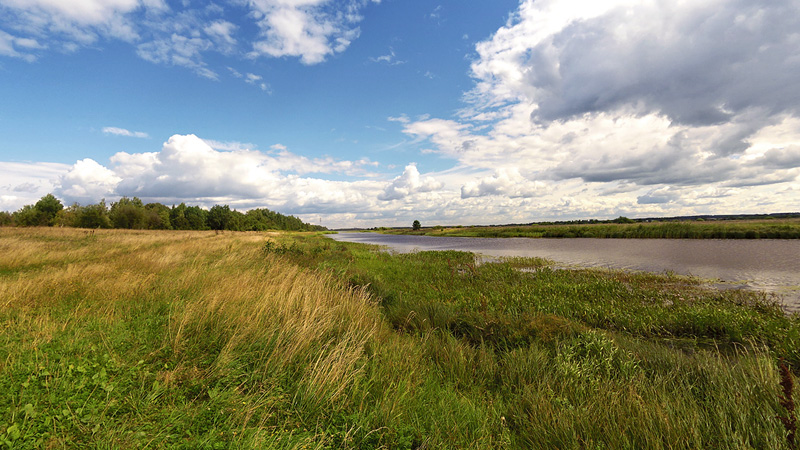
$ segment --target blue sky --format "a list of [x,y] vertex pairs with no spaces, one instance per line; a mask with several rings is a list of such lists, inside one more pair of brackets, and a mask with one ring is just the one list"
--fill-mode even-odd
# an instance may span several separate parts
[[800,9],[795,1],[703,1],[674,4],[618,0],[605,2],[557,1],[244,0],[228,2],[145,0],[0,0],[0,210],[13,211],[51,191],[67,205],[130,196],[163,203],[226,204],[241,210],[262,206],[330,226],[406,225],[417,218],[425,225],[525,222],[556,219],[798,211],[800,163]]

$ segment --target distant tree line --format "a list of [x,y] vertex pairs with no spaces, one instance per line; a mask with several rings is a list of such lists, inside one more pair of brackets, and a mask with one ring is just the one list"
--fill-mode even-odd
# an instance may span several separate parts
[[103,199],[99,203],[83,206],[76,203],[66,207],[53,194],[47,194],[33,205],[26,205],[12,213],[0,211],[0,226],[60,226],[86,228],[159,229],[166,230],[222,230],[245,231],[283,230],[294,231],[321,231],[327,228],[302,222],[298,217],[284,215],[264,208],[250,210],[244,213],[232,209],[227,205],[216,205],[208,210],[203,209],[198,206],[188,206],[183,203],[169,207],[160,203],[144,203],[137,197],[130,198],[124,197],[108,205]]

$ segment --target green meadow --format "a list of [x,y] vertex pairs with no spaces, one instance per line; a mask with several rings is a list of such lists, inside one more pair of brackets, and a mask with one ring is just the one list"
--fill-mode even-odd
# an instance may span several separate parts
[[590,270],[559,270],[543,259],[518,258],[482,263],[471,253],[447,251],[394,255],[369,246],[336,242],[314,233],[96,230],[61,228],[0,228],[0,448],[205,449],[699,449],[797,448],[795,400],[800,362],[800,318],[785,315],[772,297],[751,292],[710,290],[697,280],[677,276]]

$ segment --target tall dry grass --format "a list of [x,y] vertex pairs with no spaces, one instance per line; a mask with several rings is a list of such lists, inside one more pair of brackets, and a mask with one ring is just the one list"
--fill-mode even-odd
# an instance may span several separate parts
[[219,354],[214,369],[223,370],[238,359],[245,359],[251,370],[268,374],[278,366],[307,365],[300,379],[308,398],[333,403],[340,399],[344,391],[361,374],[363,349],[381,325],[379,313],[369,296],[362,290],[342,288],[329,276],[310,272],[274,258],[266,258],[263,270],[236,271],[236,259],[242,256],[240,251],[221,258],[210,266],[221,269],[209,271],[205,267],[191,266],[180,275],[183,289],[191,288],[199,291],[191,302],[187,302],[181,314],[172,320],[170,326],[170,342],[176,354],[191,352],[193,348],[209,342],[198,342],[210,334],[218,338]]
[[[330,414],[344,407],[364,374],[364,349],[382,326],[378,308],[365,290],[348,288],[330,277],[262,253],[261,248],[271,237],[262,233],[165,232],[102,230],[0,228],[0,309],[3,323],[0,350],[7,366],[21,370],[35,358],[55,365],[48,373],[64,369],[56,361],[69,355],[53,352],[75,352],[73,367],[95,347],[123,365],[135,366],[137,358],[154,368],[139,387],[148,391],[147,382],[166,390],[115,400],[136,403],[136,409],[151,409],[170,392],[192,391],[190,404],[205,401],[223,380],[239,396],[240,407],[229,415],[242,432],[237,439],[293,447],[299,442],[317,442],[320,438],[291,432],[285,440],[272,434],[285,427],[274,418],[287,416],[286,408]],[[191,418],[196,412],[189,408],[184,413]]]

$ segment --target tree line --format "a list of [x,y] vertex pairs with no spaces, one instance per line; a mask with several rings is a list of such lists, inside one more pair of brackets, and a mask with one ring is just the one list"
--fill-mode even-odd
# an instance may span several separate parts
[[208,210],[195,206],[188,206],[184,203],[170,207],[157,202],[144,204],[138,197],[123,197],[109,205],[103,199],[99,203],[82,206],[78,202],[66,207],[52,194],[48,194],[32,205],[26,205],[12,213],[0,211],[0,226],[59,226],[87,228],[159,229],[164,230],[222,230],[245,231],[283,230],[294,231],[319,231],[327,229],[321,226],[304,223],[297,217],[284,215],[265,208],[254,209],[243,213],[232,209],[227,205],[215,205]]

